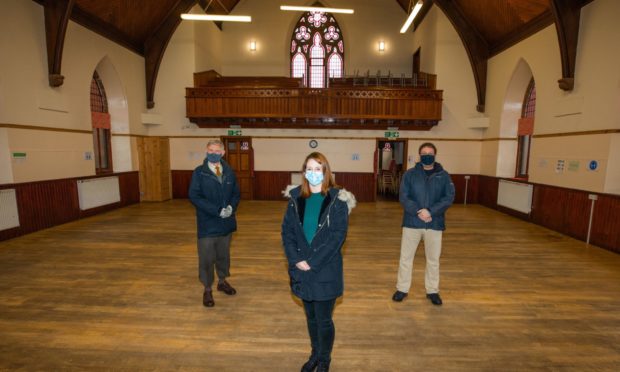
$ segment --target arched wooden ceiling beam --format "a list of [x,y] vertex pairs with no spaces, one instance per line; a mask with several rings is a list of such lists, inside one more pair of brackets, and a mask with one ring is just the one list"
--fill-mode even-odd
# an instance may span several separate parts
[[144,44],[146,87],[147,108],[153,108],[155,104],[154,99],[154,94],[156,81],[159,67],[167,46],[171,38],[181,21],[180,15],[187,12],[195,5],[197,0],[178,0],[174,7],[170,11],[164,20],[151,36],[148,37]]
[[478,103],[475,109],[479,112],[484,112],[485,108],[486,85],[487,71],[487,63],[489,56],[489,47],[487,42],[473,25],[469,22],[460,9],[456,6],[454,1],[448,0],[433,0],[434,4],[440,8],[453,25],[462,41],[468,55],[473,72],[477,93],[477,99]]
[[62,85],[64,81],[64,77],[61,73],[61,66],[64,42],[67,26],[70,18],[72,9],[76,0],[47,0],[43,2],[44,8],[44,14],[46,37],[48,68],[48,73],[49,85],[53,87],[57,87]]
[[574,88],[574,80],[575,68],[579,30],[581,3],[573,0],[551,0],[551,7],[555,22],[556,29],[558,36],[561,57],[562,71],[562,78],[558,80],[559,88],[563,90],[569,91]]

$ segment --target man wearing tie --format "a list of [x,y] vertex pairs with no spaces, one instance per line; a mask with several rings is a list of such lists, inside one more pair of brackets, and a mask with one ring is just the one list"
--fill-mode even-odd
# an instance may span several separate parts
[[198,255],[199,261],[198,268],[199,278],[204,287],[203,300],[203,305],[207,307],[213,307],[215,303],[213,298],[212,289],[214,281],[214,275],[216,271],[218,278],[217,290],[233,296],[237,291],[225,280],[230,274],[230,243],[232,234],[237,228],[235,215],[240,199],[240,191],[234,171],[222,158],[225,153],[224,144],[219,140],[210,140],[207,144],[207,156],[202,165],[197,167],[193,173],[189,189],[189,197],[196,210],[198,243]]

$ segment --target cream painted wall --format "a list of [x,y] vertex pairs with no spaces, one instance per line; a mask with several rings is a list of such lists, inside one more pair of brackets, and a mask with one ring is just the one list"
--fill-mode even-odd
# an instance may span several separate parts
[[[211,70],[221,72],[222,70],[221,54],[222,48],[222,31],[216,26],[214,22],[194,22],[195,52],[195,68],[196,72]],[[199,12],[199,10],[192,10],[192,12]],[[182,23],[186,23],[188,21],[182,21]]]
[[[255,170],[260,171],[270,170],[275,171],[295,171],[299,170],[306,156],[313,151],[321,152],[327,157],[334,172],[352,172],[373,173],[373,168],[375,140],[349,139],[317,139],[319,144],[317,148],[313,149],[308,146],[309,139],[288,139],[284,140],[276,139],[257,138],[253,140],[253,146],[255,153]],[[352,160],[354,154],[358,155],[358,160]]]
[[[605,179],[608,167],[608,160],[611,136],[606,135],[587,135],[583,136],[552,137],[548,138],[533,138],[529,172],[531,182],[553,185],[597,192],[604,192]],[[598,161],[600,167],[595,171],[590,171],[587,166],[592,159]],[[564,170],[557,170],[558,160],[564,160]]]
[[219,139],[219,137],[206,138],[202,137],[195,138],[170,138],[169,142],[170,146],[171,169],[176,170],[192,170],[203,162],[206,155],[206,145],[209,140],[214,139]]
[[27,182],[43,180],[87,176],[94,174],[94,160],[85,160],[84,154],[92,151],[92,133],[79,133],[14,129],[7,129],[9,139],[8,144],[10,152],[26,152],[26,159],[11,159],[12,169],[14,177],[13,183]]
[[[66,129],[91,130],[90,107],[90,83],[93,72],[102,59],[108,60],[121,82],[126,100],[126,117],[114,123],[117,131],[146,134],[140,122],[140,114],[145,106],[144,58],[72,22],[68,26],[63,50],[62,73],[65,77],[64,84],[56,88],[49,88],[44,24],[43,7],[33,1],[5,0],[0,3],[0,50],[11,51],[11,58],[0,58],[0,96],[1,100],[0,123]],[[21,182],[89,175],[95,174],[94,162],[83,160],[84,151],[93,151],[92,135],[50,131],[16,130],[6,130],[8,149],[0,142],[0,153],[28,149],[32,152],[25,161],[5,163],[12,167],[12,179],[8,182]],[[116,141],[114,150],[123,150],[113,162],[122,166],[122,170],[128,170],[126,158],[131,151]]]
[[431,142],[436,146],[437,150],[436,161],[440,163],[451,174],[480,174],[480,162],[482,147],[480,141],[450,141],[432,140],[430,141],[426,140],[410,140],[408,143],[408,151],[407,168],[412,168],[419,159],[418,150],[420,145],[426,142]]
[[174,134],[183,134],[193,126],[186,117],[185,88],[193,86],[193,74],[196,70],[195,65],[194,23],[189,21],[182,21],[173,35],[169,43],[161,62],[154,96],[155,106],[149,113],[161,115],[164,125],[148,125],[148,134],[152,136],[162,136]]
[[616,133],[611,136],[610,143],[610,149],[608,159],[608,165],[607,174],[605,182],[604,192],[616,194],[620,194],[620,134]]
[[[290,40],[294,26],[301,15],[300,12],[280,11],[279,6],[283,3],[278,0],[241,0],[234,9],[233,14],[248,14],[252,16],[252,23],[227,23],[223,25],[222,40],[222,75],[233,75],[286,76],[290,74],[289,57]],[[379,7],[376,0],[358,0],[354,2],[342,0],[322,1],[324,6],[337,7],[353,7],[356,12],[352,15],[340,14],[334,15],[342,30],[345,43],[345,74],[352,74],[356,69],[362,74],[369,70],[372,75],[380,69],[384,75],[389,70],[398,77],[402,73],[411,76],[413,47],[411,33],[400,34],[399,30],[406,17],[406,13],[394,2],[382,2]],[[291,0],[286,5],[311,5],[314,1]],[[383,53],[377,52],[379,40],[385,40],[387,50]],[[257,51],[252,53],[248,50],[251,39],[257,41]]]
[[7,128],[0,128],[0,184],[12,183],[13,179],[13,175],[11,163],[11,154],[9,150],[8,137]]

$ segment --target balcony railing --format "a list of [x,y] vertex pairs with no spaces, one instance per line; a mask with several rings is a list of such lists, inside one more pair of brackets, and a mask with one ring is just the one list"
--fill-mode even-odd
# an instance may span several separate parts
[[442,91],[411,85],[394,84],[390,85],[354,85],[345,79],[332,79],[330,88],[314,89],[301,87],[301,79],[277,77],[223,77],[215,76],[209,79],[195,79],[195,83],[200,87],[186,88],[186,101],[187,117],[193,122],[202,127],[228,127],[232,125],[260,128],[311,128],[324,127],[329,128],[384,129],[389,126],[397,126],[401,129],[428,130],[441,119]]

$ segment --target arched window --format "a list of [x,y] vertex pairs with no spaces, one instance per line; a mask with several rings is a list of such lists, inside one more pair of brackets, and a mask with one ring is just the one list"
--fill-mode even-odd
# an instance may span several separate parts
[[336,20],[330,13],[317,11],[304,12],[298,21],[292,35],[290,52],[291,62],[291,77],[302,77],[304,85],[314,88],[324,88],[328,86],[328,79],[344,76],[344,44],[340,28]]
[[536,91],[534,78],[533,77],[527,87],[522,108],[522,114],[518,126],[518,141],[517,158],[516,177],[521,178],[528,178],[528,166],[531,143],[531,139],[533,132],[534,121],[536,105]]
[[90,89],[91,113],[91,119],[93,130],[93,143],[96,173],[99,174],[112,172],[111,139],[111,124],[106,95],[102,82],[96,70],[92,77]]

